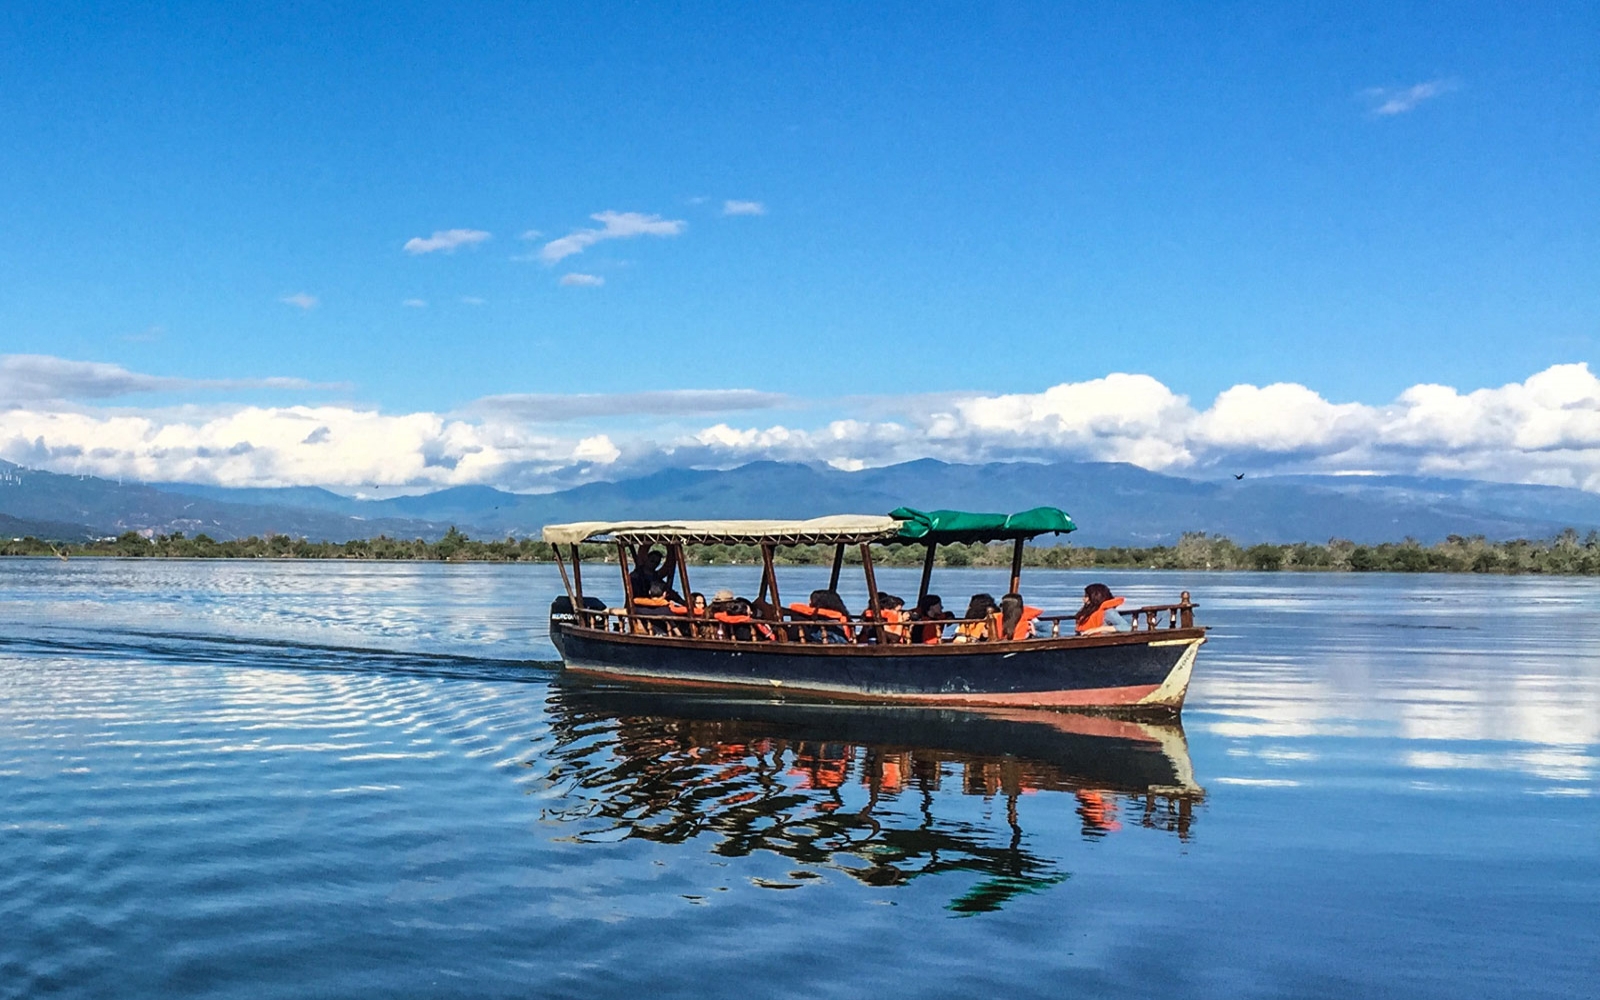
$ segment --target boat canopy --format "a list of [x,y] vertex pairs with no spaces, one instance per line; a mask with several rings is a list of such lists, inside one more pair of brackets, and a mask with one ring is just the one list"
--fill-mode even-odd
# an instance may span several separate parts
[[1048,533],[1066,533],[1077,529],[1069,514],[1055,507],[1039,507],[1013,514],[977,513],[947,510],[923,511],[903,507],[895,510],[889,515],[900,522],[896,540],[913,541],[929,544],[964,543],[1027,539]]
[[890,516],[843,514],[800,520],[670,520],[596,521],[544,526],[542,540],[553,545],[572,544],[604,537],[632,544],[856,544],[895,539],[902,522]]
[[1065,512],[1053,507],[1040,507],[1014,514],[978,513],[946,510],[924,511],[903,507],[886,516],[851,514],[832,515],[805,520],[668,520],[590,521],[544,526],[542,540],[557,546],[607,538],[632,544],[856,544],[876,542],[914,542],[924,544],[963,543],[1029,539],[1042,534],[1072,532],[1077,527]]

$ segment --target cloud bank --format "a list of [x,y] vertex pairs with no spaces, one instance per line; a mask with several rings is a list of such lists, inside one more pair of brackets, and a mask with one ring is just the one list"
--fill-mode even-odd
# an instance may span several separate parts
[[[300,380],[196,381],[130,372],[120,366],[36,356],[0,357],[0,458],[53,471],[232,485],[434,486],[485,483],[516,489],[546,489],[599,478],[620,478],[670,466],[729,466],[758,459],[824,462],[848,470],[930,457],[955,462],[1087,460],[1125,462],[1168,473],[1214,476],[1237,472],[1379,472],[1435,475],[1572,486],[1600,493],[1600,381],[1586,364],[1555,365],[1518,382],[1466,392],[1437,384],[1416,384],[1386,404],[1332,401],[1300,384],[1237,385],[1201,407],[1148,374],[1118,373],[1030,393],[884,398],[856,408],[865,415],[817,421],[804,401],[748,389],[566,395],[516,394],[485,397],[453,413],[389,413],[353,406],[216,406],[150,410],[84,405],[134,393],[209,388],[316,388]],[[727,415],[781,407],[796,419],[786,423],[735,421]],[[583,421],[608,420],[603,434]]]
[[341,384],[317,383],[299,378],[273,377],[254,379],[223,379],[201,380],[134,373],[116,364],[79,361],[44,355],[0,355],[0,406],[39,402],[78,400],[100,400],[141,393],[240,389],[335,390],[348,387]]
[[485,397],[468,406],[469,411],[480,415],[539,422],[633,415],[702,415],[771,408],[783,405],[788,398],[780,394],[741,389],[716,390],[669,390],[611,394],[508,394]]

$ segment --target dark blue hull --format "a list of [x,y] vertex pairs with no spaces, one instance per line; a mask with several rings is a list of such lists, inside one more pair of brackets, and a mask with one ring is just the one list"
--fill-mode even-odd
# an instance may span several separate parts
[[830,698],[913,704],[1177,711],[1182,705],[1198,646],[1205,640],[1203,629],[1174,629],[1090,637],[960,645],[836,645],[689,639],[603,632],[553,620],[551,636],[568,670],[640,682],[684,686],[746,688]]

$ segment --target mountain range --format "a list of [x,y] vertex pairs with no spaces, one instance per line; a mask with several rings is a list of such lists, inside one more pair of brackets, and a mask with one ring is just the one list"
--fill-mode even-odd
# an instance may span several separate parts
[[484,486],[465,486],[381,500],[355,499],[316,487],[236,488],[176,483],[126,484],[89,476],[53,474],[0,462],[0,533],[75,540],[133,531],[203,533],[221,539],[276,533],[337,541],[376,536],[438,538],[453,524],[473,537],[534,536],[545,523],[613,518],[808,517],[831,512],[885,512],[899,506],[1009,511],[1045,504],[1068,509],[1081,529],[1071,539],[1084,545],[1149,545],[1173,542],[1188,530],[1225,535],[1240,543],[1313,541],[1342,537],[1362,543],[1481,534],[1493,539],[1549,537],[1570,526],[1585,532],[1600,526],[1600,495],[1558,487],[1405,476],[1285,476],[1205,481],[1166,475],[1126,464],[1077,462],[962,465],[923,460],[856,472],[792,463],[758,462],[727,470],[673,469],[619,482],[600,482],[547,494],[516,494]]

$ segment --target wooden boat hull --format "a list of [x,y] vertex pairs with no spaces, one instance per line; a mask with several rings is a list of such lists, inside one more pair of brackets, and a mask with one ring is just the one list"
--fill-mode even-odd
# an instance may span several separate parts
[[1090,637],[939,646],[758,643],[635,635],[575,627],[571,622],[551,621],[551,637],[567,669],[589,675],[643,683],[706,688],[741,688],[832,699],[927,705],[1054,708],[1175,713],[1181,708],[1199,646],[1206,640],[1203,628],[1171,629]]

